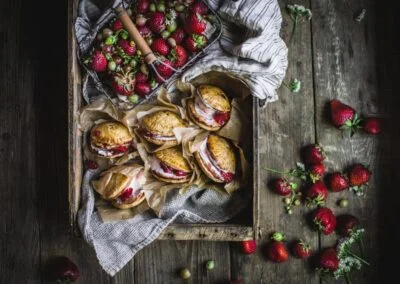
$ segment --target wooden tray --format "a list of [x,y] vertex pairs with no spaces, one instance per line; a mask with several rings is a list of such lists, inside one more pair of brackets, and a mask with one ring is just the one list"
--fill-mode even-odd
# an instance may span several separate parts
[[[224,241],[237,241],[253,239],[257,239],[258,235],[259,222],[258,217],[259,207],[258,196],[259,188],[258,145],[257,138],[259,134],[258,123],[259,119],[258,104],[258,99],[249,96],[249,111],[252,115],[253,134],[250,141],[252,145],[251,162],[252,177],[251,188],[245,188],[252,196],[252,206],[243,212],[236,218],[224,224],[182,224],[170,225],[159,237],[159,239],[182,240],[201,240]],[[79,230],[76,221],[77,213],[80,207],[80,199],[82,176],[84,171],[82,153],[82,143],[83,136],[78,127],[79,110],[84,105],[81,92],[81,68],[77,58],[77,45],[74,28],[78,4],[78,0],[69,0],[70,4],[69,7],[68,56],[68,97],[69,153],[69,196],[70,222],[72,229],[75,234],[79,235]],[[248,88],[242,82],[226,75],[226,80],[231,80],[231,87],[233,92],[237,88]],[[208,83],[219,85],[218,84],[220,74],[216,76],[210,76],[216,81]],[[201,81],[201,78],[196,78],[197,82]]]

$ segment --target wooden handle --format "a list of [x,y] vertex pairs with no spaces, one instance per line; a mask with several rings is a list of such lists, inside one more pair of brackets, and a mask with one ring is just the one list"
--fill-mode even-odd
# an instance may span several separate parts
[[139,32],[124,8],[120,4],[119,6],[115,8],[116,13],[117,17],[122,23],[124,27],[128,32],[131,38],[135,43],[138,47],[139,49],[142,53],[145,60],[148,64],[152,64],[156,59],[156,57],[145,40]]

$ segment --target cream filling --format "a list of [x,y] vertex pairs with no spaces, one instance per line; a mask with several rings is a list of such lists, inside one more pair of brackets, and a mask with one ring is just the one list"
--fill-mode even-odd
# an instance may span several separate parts
[[123,201],[118,197],[114,201],[118,204],[127,204],[132,203],[134,199],[138,197],[142,191],[143,186],[146,182],[146,178],[143,170],[139,170],[136,175],[132,178],[131,182],[125,188],[122,192],[123,193],[127,188],[131,188],[133,189],[131,194],[128,198]]
[[171,141],[176,140],[176,137],[175,136],[171,136],[155,135],[147,135],[147,133],[144,133],[143,135],[152,139],[155,139],[165,141]]
[[[118,146],[114,148],[108,149],[101,148],[96,146],[92,144],[90,146],[92,150],[96,152],[97,154],[108,157],[111,156],[115,155],[117,154],[116,152],[115,154],[114,149],[118,147]],[[128,148],[128,150],[125,152],[118,152],[118,153],[119,154],[123,154],[129,151],[129,150],[130,143],[129,143],[121,145],[122,146],[124,146]]]
[[149,161],[151,170],[161,177],[175,179],[184,179],[188,176],[178,176],[172,173],[169,173],[165,172],[161,165],[161,161],[155,157],[153,156],[149,156]]
[[208,153],[207,146],[207,140],[204,140],[202,144],[200,145],[199,150],[199,154],[201,158],[203,163],[206,165],[207,169],[211,172],[214,177],[220,180],[224,181],[225,179],[221,172],[221,169],[217,167],[215,162],[212,161],[212,159]]
[[208,125],[213,126],[219,126],[219,125],[214,119],[214,115],[219,111],[217,111],[210,107],[206,105],[202,99],[198,94],[195,98],[194,105],[194,107],[196,112]]

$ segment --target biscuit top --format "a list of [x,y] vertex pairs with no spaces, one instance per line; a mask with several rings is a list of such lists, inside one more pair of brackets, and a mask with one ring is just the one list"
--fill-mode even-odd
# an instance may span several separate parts
[[223,90],[215,86],[209,85],[200,85],[197,89],[197,94],[202,97],[203,101],[211,107],[216,110],[222,112],[228,112],[231,110],[231,106],[228,98],[226,95],[223,91]]
[[210,134],[207,141],[207,147],[209,152],[214,160],[222,170],[232,173],[234,173],[236,168],[236,160],[234,152],[229,142],[225,139],[218,135]]
[[170,148],[159,151],[154,154],[157,159],[158,159],[165,164],[175,169],[187,172],[191,172],[192,171],[187,161],[183,156],[182,151],[180,147],[172,147],[174,148]]
[[183,120],[175,113],[171,111],[157,111],[159,112],[152,113],[145,116],[142,120],[142,128],[154,134],[165,136],[174,136],[173,129],[179,127],[184,127],[186,126]]
[[100,146],[111,146],[125,144],[131,142],[133,138],[126,126],[118,122],[103,122],[93,127],[90,134],[90,139],[92,144]]

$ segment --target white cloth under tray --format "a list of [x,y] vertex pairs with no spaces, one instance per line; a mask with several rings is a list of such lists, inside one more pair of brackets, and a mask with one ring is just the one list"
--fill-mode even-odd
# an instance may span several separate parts
[[[217,11],[223,20],[223,33],[219,42],[208,49],[207,54],[203,57],[192,67],[183,73],[182,80],[186,82],[203,73],[211,70],[228,72],[244,80],[250,88],[252,94],[260,98],[265,103],[277,100],[276,90],[281,84],[287,68],[287,47],[279,35],[282,20],[279,6],[277,0],[208,0],[209,5]],[[249,205],[249,194],[244,190],[239,190],[231,196],[221,194],[211,190],[199,190],[193,188],[181,195],[176,191],[169,191],[166,204],[161,212],[161,217],[157,218],[152,212],[146,212],[128,220],[104,224],[95,209],[95,194],[89,182],[96,172],[89,170],[84,175],[82,190],[82,205],[78,215],[78,223],[84,238],[95,249],[100,265],[108,274],[113,275],[126,265],[138,251],[156,239],[159,235],[171,222],[180,223],[214,223],[225,222],[242,210],[244,206]],[[78,43],[81,52],[85,52],[90,46],[102,22],[107,21],[113,14],[111,9],[104,10],[95,0],[81,0],[75,26]],[[83,83],[83,95],[87,103],[99,97],[98,84],[94,78],[86,76]]]

